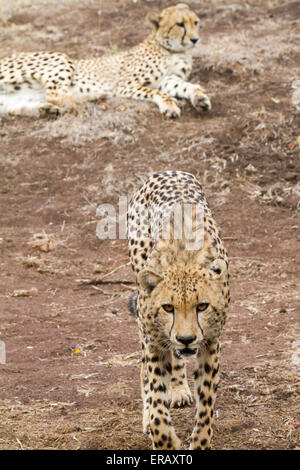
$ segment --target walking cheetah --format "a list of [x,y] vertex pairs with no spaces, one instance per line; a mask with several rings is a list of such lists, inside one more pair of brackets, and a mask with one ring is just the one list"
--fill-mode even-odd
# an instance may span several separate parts
[[205,94],[203,88],[198,85],[187,82],[192,66],[192,58],[189,53],[199,41],[199,17],[184,4],[179,4],[165,9],[159,14],[148,14],[147,18],[153,27],[153,32],[139,45],[121,53],[84,60],[73,61],[65,54],[58,52],[47,52],[25,53],[2,59],[0,63],[0,114],[25,115],[35,116],[45,112],[57,112],[63,109],[69,109],[79,101],[91,101],[108,96],[118,96],[140,100],[147,100],[156,104],[163,115],[167,118],[176,118],[181,114],[175,98],[188,99],[197,110],[209,110],[211,106],[209,98]]
[[154,449],[180,449],[180,442],[172,426],[169,408],[191,403],[192,397],[187,380],[185,360],[194,356],[196,361],[195,378],[196,419],[190,442],[190,449],[210,449],[212,435],[213,411],[218,380],[219,362],[219,337],[226,318],[229,303],[228,268],[227,255],[200,184],[193,175],[182,171],[166,171],[153,174],[134,196],[128,207],[128,226],[129,254],[134,272],[137,276],[138,292],[134,293],[130,301],[130,309],[137,313],[142,349],[141,383],[143,402],[143,430],[151,434]]

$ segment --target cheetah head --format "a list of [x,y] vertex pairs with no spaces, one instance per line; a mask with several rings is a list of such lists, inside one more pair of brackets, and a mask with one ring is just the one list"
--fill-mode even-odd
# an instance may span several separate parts
[[208,267],[197,266],[194,261],[188,265],[171,265],[165,271],[158,273],[147,268],[141,271],[138,276],[138,282],[143,291],[146,302],[146,316],[153,324],[153,328],[163,333],[161,340],[162,347],[172,348],[180,357],[187,357],[196,353],[210,341],[219,336],[225,320],[225,315],[228,299],[226,294],[227,278],[227,265],[224,260],[217,258]]
[[154,28],[157,40],[164,48],[174,52],[182,52],[195,46],[199,39],[199,19],[195,13],[189,9],[188,5],[182,4],[178,4],[178,5],[164,9],[160,14],[150,13],[146,16],[148,20]]

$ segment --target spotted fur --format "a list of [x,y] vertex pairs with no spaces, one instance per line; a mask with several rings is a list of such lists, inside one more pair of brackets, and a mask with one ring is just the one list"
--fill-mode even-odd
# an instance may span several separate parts
[[[192,397],[187,380],[185,360],[189,357],[196,358],[195,379],[196,420],[190,443],[190,449],[209,449],[211,445],[213,416],[219,369],[219,337],[225,321],[229,302],[228,265],[227,255],[200,184],[192,174],[180,171],[167,171],[154,174],[135,194],[129,205],[128,224],[129,254],[133,269],[137,277],[138,291],[132,299],[133,310],[137,312],[143,354],[141,372],[141,383],[143,402],[143,432],[150,431],[154,449],[180,449],[180,442],[171,423],[170,407],[181,406],[192,403]],[[178,221],[174,207],[182,209],[188,207],[192,210]],[[166,219],[169,223],[169,231],[165,231]],[[179,231],[184,227],[181,237]],[[188,228],[192,230],[187,237]],[[197,210],[200,215],[197,219]]]
[[166,118],[175,118],[181,114],[175,98],[188,99],[197,110],[206,110],[211,108],[210,100],[199,85],[189,83],[187,80],[192,68],[192,58],[188,53],[199,40],[199,17],[184,4],[178,4],[177,6],[166,8],[159,14],[149,14],[148,19],[153,27],[153,31],[148,38],[138,45],[126,51],[91,59],[74,61],[64,54],[57,52],[24,53],[0,60],[0,114],[38,115],[45,112],[58,112],[62,109],[69,109],[79,101],[92,101],[108,96],[121,96],[155,103]]

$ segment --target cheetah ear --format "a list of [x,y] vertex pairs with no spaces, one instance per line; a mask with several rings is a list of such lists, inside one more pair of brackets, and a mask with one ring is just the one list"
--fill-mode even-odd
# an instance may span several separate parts
[[160,21],[161,19],[160,15],[157,13],[150,13],[152,12],[148,13],[146,17],[148,22],[153,26],[155,30],[158,30]]
[[149,293],[161,282],[163,278],[160,275],[153,271],[147,270],[143,270],[138,274],[137,278],[138,284],[139,284]]
[[179,8],[185,8],[190,9],[190,8],[187,4],[181,3],[179,4],[177,4],[176,7]]
[[211,262],[209,266],[209,271],[211,279],[216,280],[221,278],[224,277],[225,274],[227,270],[227,264],[223,259],[219,258],[218,258]]

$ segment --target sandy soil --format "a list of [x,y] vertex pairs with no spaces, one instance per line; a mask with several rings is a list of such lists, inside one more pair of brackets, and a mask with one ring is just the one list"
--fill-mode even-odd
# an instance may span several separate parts
[[[230,314],[222,336],[221,382],[218,394],[213,445],[215,449],[293,449],[299,447],[299,278],[299,210],[300,84],[299,80],[300,2],[203,0],[187,2],[200,14],[202,42],[197,51],[192,80],[203,84],[212,100],[212,112],[199,116],[189,104],[184,104],[181,118],[175,121],[165,121],[151,104],[116,99],[82,106],[76,112],[53,119],[0,118],[0,207],[1,221],[0,244],[0,340],[6,343],[6,364],[0,365],[0,449],[150,449],[150,440],[141,432],[141,402],[139,384],[140,350],[136,321],[127,312],[127,300],[134,286],[134,277],[128,264],[126,240],[101,240],[96,236],[97,206],[108,202],[117,206],[119,196],[129,196],[154,171],[174,168],[193,172],[202,183],[230,255],[232,300]],[[174,4],[170,1],[114,0],[92,1],[0,0],[0,27],[1,57],[20,51],[60,50],[75,58],[112,53],[128,48],[144,38],[149,30],[143,19],[148,11]],[[194,408],[173,411],[174,422],[185,448],[192,428]]]

